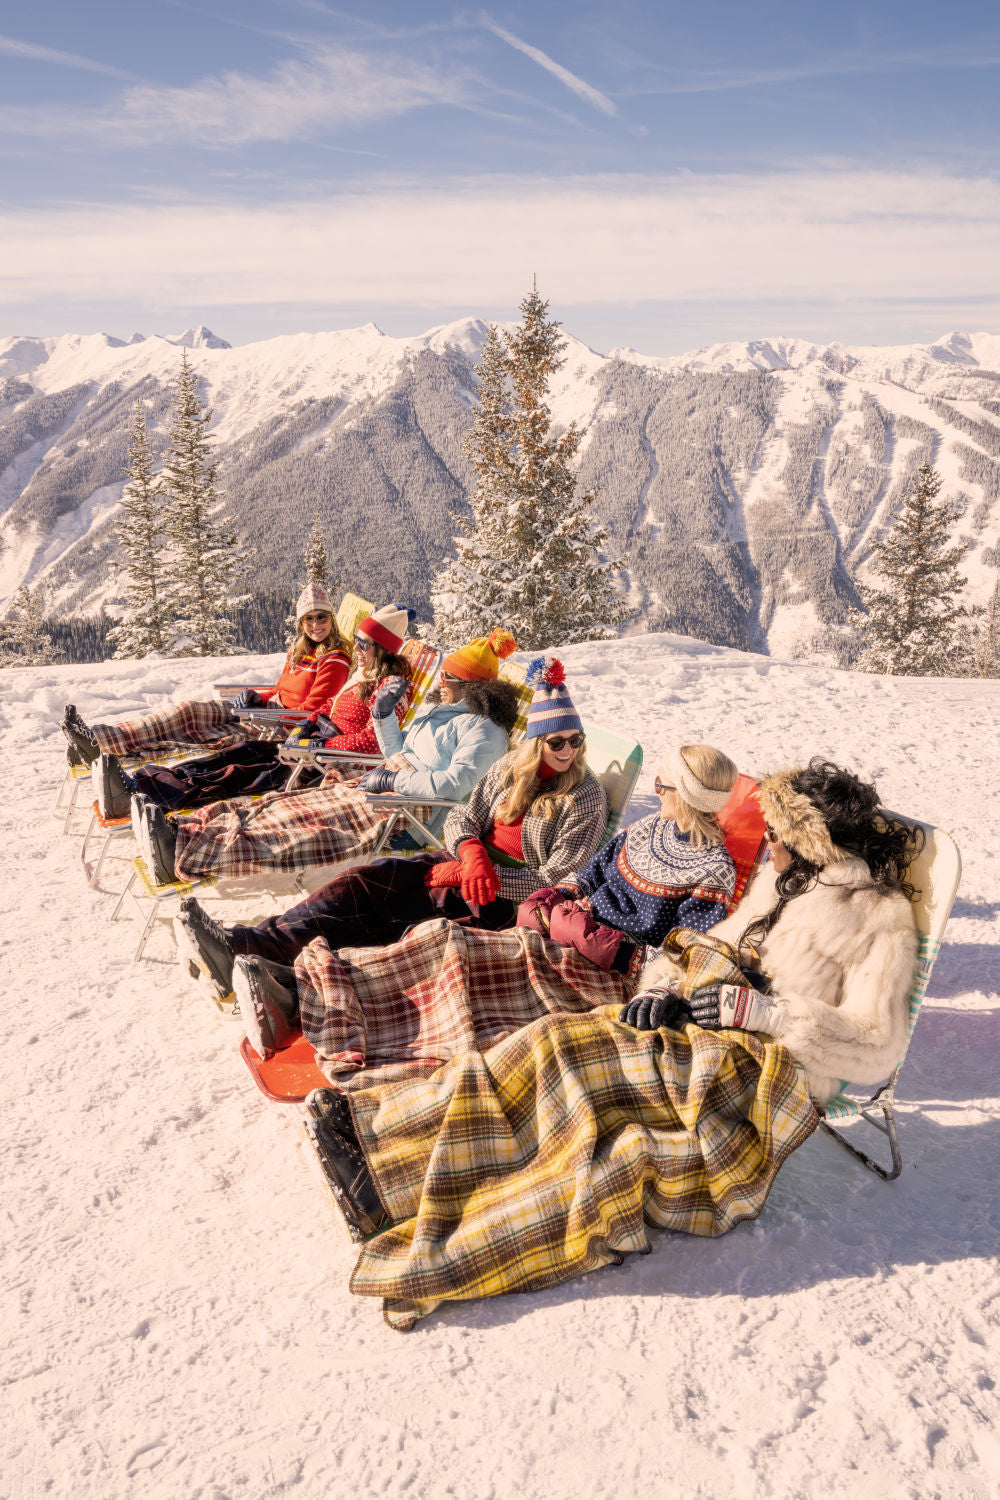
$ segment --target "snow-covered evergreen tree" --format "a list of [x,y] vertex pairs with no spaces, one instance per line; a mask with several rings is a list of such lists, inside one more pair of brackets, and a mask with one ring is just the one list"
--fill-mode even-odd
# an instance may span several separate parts
[[186,348],[177,382],[169,437],[170,444],[161,479],[165,502],[164,529],[172,547],[163,590],[171,617],[170,653],[176,656],[221,654],[233,649],[232,626],[228,608],[237,600],[234,591],[236,573],[244,561],[236,546],[235,533],[212,518],[221,505],[216,485],[217,469],[207,431],[213,413],[199,397],[196,375],[188,363]]
[[994,548],[984,550],[983,561],[997,569],[997,577],[976,638],[973,645],[971,674],[985,677],[1000,677],[1000,545]]
[[323,525],[318,512],[314,516],[305,554],[305,562],[306,582],[321,585],[332,595],[337,587],[336,582],[331,579],[330,567]]
[[457,517],[465,535],[455,538],[457,554],[440,572],[431,591],[438,639],[451,642],[485,634],[498,623],[512,630],[522,650],[612,636],[627,610],[613,583],[615,564],[602,561],[597,551],[607,539],[589,518],[595,492],[577,493],[577,477],[572,466],[584,434],[574,423],[555,437],[547,401],[550,380],[563,363],[560,324],[548,318],[548,306],[535,289],[521,302],[522,322],[511,335],[491,327],[478,368],[479,386],[472,427],[464,443],[477,477],[470,499],[471,518]]
[[900,512],[887,536],[873,547],[876,569],[883,587],[861,587],[860,592],[868,614],[864,647],[859,664],[863,671],[900,675],[955,675],[962,672],[968,659],[969,623],[983,612],[961,602],[967,584],[957,568],[968,547],[964,545],[948,546],[949,534],[958,513],[953,503],[937,499],[943,482],[935,469],[924,464],[903,496]]
[[141,399],[137,397],[129,431],[127,483],[123,491],[121,513],[115,529],[124,555],[125,605],[117,623],[109,633],[116,658],[137,658],[164,651],[169,641],[168,613],[163,590],[166,560],[163,530],[163,509],[158,484],[153,471],[153,459],[148,440]]
[[7,616],[0,624],[0,667],[47,666],[63,654],[54,647],[50,636],[44,630],[44,617],[40,596],[26,585],[20,585]]

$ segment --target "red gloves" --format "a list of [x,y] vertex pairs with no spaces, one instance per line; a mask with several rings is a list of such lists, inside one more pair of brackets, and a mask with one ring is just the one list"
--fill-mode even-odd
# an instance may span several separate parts
[[461,893],[464,900],[481,907],[493,901],[499,893],[499,879],[484,846],[479,840],[470,839],[463,842],[458,850],[462,873],[461,880]]
[[463,873],[463,867],[459,860],[439,862],[432,865],[425,879],[425,888],[448,887],[456,887],[461,884]]

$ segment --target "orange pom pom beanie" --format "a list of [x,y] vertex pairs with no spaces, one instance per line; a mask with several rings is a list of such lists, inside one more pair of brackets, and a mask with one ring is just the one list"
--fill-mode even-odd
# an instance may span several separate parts
[[445,657],[442,663],[443,670],[449,675],[468,681],[497,679],[501,661],[517,650],[517,644],[511,632],[497,627],[486,637],[476,639]]

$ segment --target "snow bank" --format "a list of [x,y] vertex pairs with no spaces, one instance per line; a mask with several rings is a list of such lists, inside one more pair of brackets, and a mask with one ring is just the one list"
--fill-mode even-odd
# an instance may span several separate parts
[[[2,1495],[100,1497],[430,1496],[813,1495],[995,1494],[1000,1149],[998,947],[1000,813],[992,789],[1000,683],[869,678],[760,658],[661,634],[565,649],[569,687],[584,716],[637,733],[647,752],[634,812],[650,810],[656,761],[669,744],[707,738],[757,772],[821,752],[877,778],[887,804],[950,827],[964,855],[966,877],[901,1083],[904,1175],[890,1186],[863,1172],[830,1141],[815,1135],[783,1170],[761,1219],[714,1243],[656,1234],[653,1254],[542,1294],[452,1306],[405,1338],[383,1326],[376,1306],[347,1292],[353,1253],[318,1183],[295,1110],[269,1104],[254,1088],[237,1054],[240,1031],[187,986],[161,933],[134,968],[135,922],[107,923],[125,866],[111,863],[102,892],[87,892],[78,860],[80,836],[63,838],[50,810],[64,766],[58,717],[67,698],[93,720],[202,694],[233,669],[227,662],[116,663],[0,673],[0,734],[5,770],[0,937],[3,959],[4,1372],[12,1411],[0,1434]],[[278,658],[239,659],[238,672],[276,670]]]

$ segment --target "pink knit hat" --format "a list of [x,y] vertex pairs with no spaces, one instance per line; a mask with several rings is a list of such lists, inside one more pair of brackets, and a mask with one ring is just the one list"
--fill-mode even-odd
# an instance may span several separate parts
[[370,616],[360,621],[356,629],[361,632],[393,654],[399,653],[408,627],[416,618],[416,611],[393,603],[383,607]]

